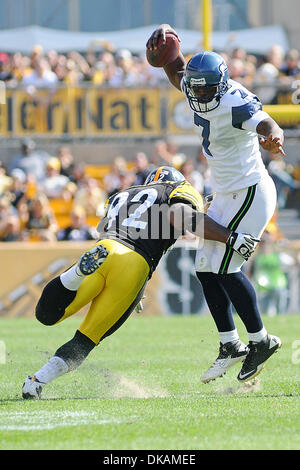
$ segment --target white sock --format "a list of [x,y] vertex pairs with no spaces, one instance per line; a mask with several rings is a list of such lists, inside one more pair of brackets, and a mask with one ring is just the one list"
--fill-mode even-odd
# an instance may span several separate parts
[[249,341],[258,342],[262,341],[265,337],[266,335],[267,337],[267,332],[265,328],[261,328],[263,329],[256,333],[248,333]]
[[60,275],[60,279],[62,283],[67,289],[75,291],[78,290],[79,287],[81,283],[85,277],[79,270],[77,264],[73,266],[68,270]]
[[239,340],[239,336],[236,328],[234,330],[226,332],[217,332],[219,333],[220,341],[223,344],[234,341]]
[[41,382],[46,384],[47,383],[68,372],[69,368],[65,361],[61,358],[57,356],[53,356],[39,371],[34,374],[37,379]]

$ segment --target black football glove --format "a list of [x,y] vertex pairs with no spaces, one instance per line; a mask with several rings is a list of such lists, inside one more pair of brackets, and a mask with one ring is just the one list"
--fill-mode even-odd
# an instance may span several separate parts
[[231,232],[226,244],[231,247],[246,260],[248,260],[254,251],[256,247],[260,240],[254,237],[250,234],[243,233]]

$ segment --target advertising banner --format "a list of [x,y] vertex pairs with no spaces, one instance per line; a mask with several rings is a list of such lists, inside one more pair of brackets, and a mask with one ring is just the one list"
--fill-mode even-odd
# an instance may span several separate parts
[[[52,92],[45,90],[39,90],[32,96],[23,89],[7,89],[5,103],[0,104],[0,138],[15,137],[23,137],[29,135],[52,137],[68,136],[73,137],[162,137],[167,134],[176,135],[188,135],[193,134],[193,114],[190,110],[183,94],[174,88],[159,89],[155,88],[126,88],[122,89],[90,87],[86,88],[74,87],[64,87]],[[277,120],[282,127],[297,127],[300,123],[300,109],[298,104],[264,105],[264,110]]]

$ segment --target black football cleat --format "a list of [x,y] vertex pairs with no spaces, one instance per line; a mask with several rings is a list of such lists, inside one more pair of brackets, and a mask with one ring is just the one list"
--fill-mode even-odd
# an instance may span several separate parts
[[90,250],[84,253],[79,260],[78,264],[78,268],[80,272],[84,275],[89,275],[95,272],[103,263],[108,255],[108,252],[104,246],[100,244],[101,245],[97,245]]
[[254,342],[250,341],[248,346],[249,348],[249,353],[246,358],[243,364],[242,368],[237,377],[238,381],[245,382],[257,376],[263,369],[267,360],[281,347],[281,341],[278,337],[271,335],[267,335],[262,341],[258,342]]

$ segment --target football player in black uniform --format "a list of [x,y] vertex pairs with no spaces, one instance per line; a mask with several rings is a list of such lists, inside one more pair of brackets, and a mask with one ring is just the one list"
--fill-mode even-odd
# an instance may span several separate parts
[[72,339],[57,350],[54,355],[39,371],[26,378],[22,391],[23,398],[39,398],[44,385],[61,375],[77,368],[99,342],[117,330],[139,304],[146,285],[162,256],[186,230],[201,237],[229,244],[235,250],[246,259],[251,255],[258,241],[250,235],[235,233],[215,222],[203,213],[203,200],[199,193],[188,183],[180,172],[171,167],[164,166],[151,171],[144,185],[131,187],[111,196],[106,204],[106,213],[98,226],[99,240],[92,249],[83,254],[77,263],[45,286],[36,308],[36,318],[45,325],[54,325],[66,319],[91,302],[89,310]]

